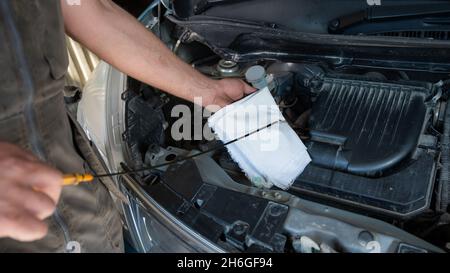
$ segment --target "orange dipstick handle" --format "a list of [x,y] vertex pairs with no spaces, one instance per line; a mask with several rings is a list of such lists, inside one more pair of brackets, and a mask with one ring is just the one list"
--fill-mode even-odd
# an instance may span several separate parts
[[93,182],[94,180],[94,176],[90,174],[68,174],[63,176],[63,186],[75,186],[81,183],[86,183]]

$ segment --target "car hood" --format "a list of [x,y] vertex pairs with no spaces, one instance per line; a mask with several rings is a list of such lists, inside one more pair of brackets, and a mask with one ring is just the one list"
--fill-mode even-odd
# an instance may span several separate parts
[[[289,61],[303,60],[318,61],[325,61],[335,66],[352,65],[366,67],[389,67],[393,69],[416,69],[444,73],[450,71],[450,66],[442,56],[450,56],[450,30],[448,19],[441,12],[450,11],[450,1],[417,0],[403,1],[385,0],[380,7],[375,0],[366,1],[342,0],[336,1],[314,0],[190,0],[172,0],[173,13],[168,18],[182,29],[185,34],[181,39],[188,42],[194,40],[205,44],[223,58],[239,62],[256,60],[261,58]],[[337,19],[341,27],[331,27]],[[416,37],[409,35],[414,32]],[[435,37],[428,37],[432,33]],[[429,24],[432,20],[435,24]]]
[[[389,22],[390,27],[394,26],[396,31],[405,30],[413,28],[429,28],[434,30],[448,28],[448,17],[443,20],[434,21],[430,24],[430,18],[438,18],[450,10],[450,2],[438,0],[361,0],[357,1],[353,0],[260,0],[172,0],[172,5],[177,17],[185,19],[193,19],[198,16],[207,16],[218,20],[227,19],[240,20],[244,21],[262,23],[272,27],[287,30],[323,34],[329,33],[338,18],[343,20],[338,28],[346,28],[364,23],[370,22],[382,27],[384,22]],[[373,24],[367,31],[374,31]],[[424,21],[425,17],[429,21]],[[397,25],[396,21],[401,21]]]

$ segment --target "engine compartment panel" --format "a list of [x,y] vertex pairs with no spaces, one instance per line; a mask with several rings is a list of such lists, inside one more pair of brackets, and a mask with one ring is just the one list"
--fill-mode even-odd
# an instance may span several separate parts
[[432,85],[427,87],[385,82],[376,82],[367,80],[325,76],[319,79],[310,80],[308,84],[311,88],[310,92],[315,94],[314,101],[309,121],[310,139],[307,146],[315,165],[363,176],[370,177],[380,177],[390,172],[400,164],[411,158],[417,147],[425,123],[428,110],[424,100],[432,93]]
[[316,196],[334,203],[336,202],[345,204],[349,207],[372,211],[372,213],[387,215],[394,217],[410,217],[428,209],[431,201],[431,190],[434,183],[436,169],[433,155],[425,154],[401,172],[386,177],[374,178],[368,178],[319,167],[312,164],[306,168],[303,174],[299,177],[291,188],[291,192]]
[[327,76],[306,80],[310,93],[315,94],[309,122],[310,138],[306,143],[313,162],[297,180],[292,188],[292,192],[308,193],[328,199],[365,208],[381,214],[388,214],[397,217],[407,217],[427,209],[431,201],[431,189],[434,183],[436,167],[434,160],[436,155],[418,148],[431,110],[426,100],[433,94],[433,85],[428,83],[376,81],[372,79],[347,75]]

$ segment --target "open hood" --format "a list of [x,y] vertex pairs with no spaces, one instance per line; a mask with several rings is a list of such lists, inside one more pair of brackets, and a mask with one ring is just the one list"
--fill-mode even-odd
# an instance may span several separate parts
[[[349,0],[336,1],[284,0],[198,0],[176,1],[172,2],[174,13],[169,19],[184,29],[186,35],[182,36],[182,41],[195,40],[207,45],[223,58],[238,61],[250,61],[263,58],[290,61],[303,60],[324,61],[334,66],[387,67],[394,69],[419,70],[446,73],[450,71],[450,65],[444,56],[450,56],[450,1],[428,0],[406,1],[384,1],[379,6],[377,1]],[[256,53],[253,48],[259,48]]]
[[[238,0],[172,0],[173,7],[178,17],[186,19],[198,16],[205,16],[216,18],[239,20],[265,24],[272,27],[287,30],[320,34],[339,33],[356,34],[360,33],[375,34],[391,32],[414,31],[448,31],[449,14],[450,10],[450,1],[444,0],[341,0]],[[433,39],[450,39],[447,35],[440,36],[436,33],[426,33]],[[410,33],[412,37],[421,37],[419,33]]]

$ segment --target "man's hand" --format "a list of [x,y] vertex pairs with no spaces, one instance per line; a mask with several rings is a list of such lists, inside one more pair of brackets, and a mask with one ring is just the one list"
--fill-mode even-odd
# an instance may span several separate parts
[[46,236],[48,228],[43,220],[51,215],[54,211],[61,192],[62,174],[56,170],[41,163],[32,155],[9,143],[0,142],[0,169],[1,173],[0,184],[0,238],[7,237],[21,241],[32,241],[40,239]]
[[203,104],[207,107],[212,105],[213,106],[219,105],[217,106],[223,107],[236,101],[242,99],[246,95],[250,94],[256,91],[256,89],[248,85],[244,81],[237,79],[224,79],[216,82],[216,87],[208,92],[205,92],[205,94],[210,93],[212,96],[205,95]]

